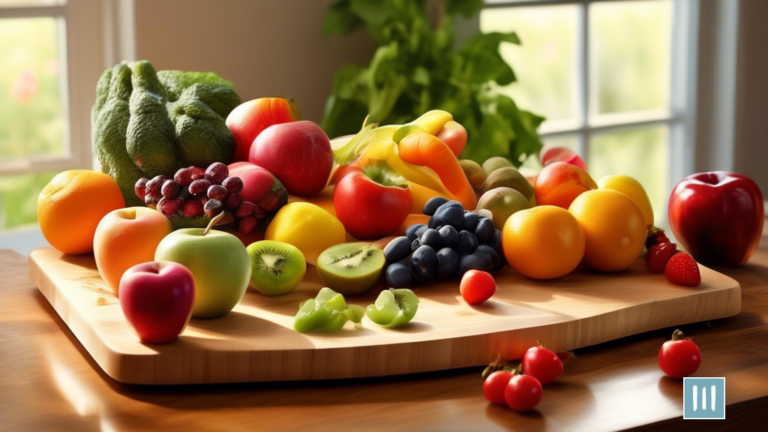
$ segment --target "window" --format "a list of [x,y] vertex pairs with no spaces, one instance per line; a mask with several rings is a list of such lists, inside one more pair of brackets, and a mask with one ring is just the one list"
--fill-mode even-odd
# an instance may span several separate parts
[[[644,185],[652,202],[657,226],[666,224],[666,207],[672,181],[686,170],[684,155],[690,155],[690,140],[693,118],[691,111],[693,93],[688,84],[694,81],[695,47],[691,46],[693,26],[692,2],[677,0],[580,0],[564,1],[489,1],[480,18],[480,29],[485,32],[498,31],[515,31],[522,41],[522,46],[508,45],[502,47],[502,54],[514,68],[519,82],[496,90],[512,96],[522,107],[547,116],[539,131],[546,146],[561,146],[577,150],[584,158],[594,179],[611,174],[625,174],[636,178]],[[536,166],[538,159],[526,163]]]
[[92,167],[89,133],[89,119],[96,79],[104,68],[104,57],[101,35],[102,2],[98,0],[81,0],[69,3],[65,0],[0,0],[0,108],[0,230],[5,248],[7,240],[13,247],[13,233],[20,228],[35,227],[37,195],[52,177],[63,170]]

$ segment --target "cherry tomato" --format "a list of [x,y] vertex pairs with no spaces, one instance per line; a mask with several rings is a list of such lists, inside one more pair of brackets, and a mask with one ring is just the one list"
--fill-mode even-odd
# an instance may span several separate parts
[[475,270],[469,270],[463,275],[460,285],[460,293],[466,302],[473,305],[482,303],[488,300],[496,291],[496,283],[493,277],[487,272]]
[[681,378],[689,376],[698,370],[701,363],[701,358],[700,351],[696,344],[689,339],[683,339],[683,332],[678,329],[674,331],[673,335],[671,340],[664,343],[659,352],[658,361],[660,367],[665,374],[672,378]]
[[563,373],[564,367],[563,363],[556,353],[541,346],[536,346],[528,349],[525,354],[522,361],[523,373],[535,377],[543,386],[559,377]]
[[512,409],[519,411],[528,411],[534,409],[540,401],[542,394],[542,385],[537,379],[529,375],[515,375],[508,383],[504,393],[506,404]]
[[487,400],[492,403],[502,405],[506,404],[505,397],[505,390],[509,382],[515,374],[509,371],[496,371],[487,377],[483,385],[483,392]]

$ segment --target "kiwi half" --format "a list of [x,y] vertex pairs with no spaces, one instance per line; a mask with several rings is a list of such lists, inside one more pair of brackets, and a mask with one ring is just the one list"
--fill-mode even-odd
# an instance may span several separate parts
[[357,243],[343,243],[328,248],[319,255],[316,264],[318,272],[324,284],[334,290],[345,295],[351,295],[362,294],[375,286],[386,262],[383,252],[369,243],[359,242]]
[[366,310],[366,314],[371,321],[386,328],[394,328],[401,327],[409,323],[413,318],[418,310],[419,300],[417,296],[409,289],[391,289],[382,291],[374,304],[368,306]]
[[250,244],[246,249],[251,259],[252,267],[250,284],[262,294],[272,296],[288,294],[294,290],[304,277],[306,270],[306,261],[301,251],[293,245],[276,241],[264,240]]

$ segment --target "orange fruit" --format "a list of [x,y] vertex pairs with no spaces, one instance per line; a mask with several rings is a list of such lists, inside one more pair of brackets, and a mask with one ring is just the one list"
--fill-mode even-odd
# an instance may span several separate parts
[[641,210],[648,228],[652,227],[654,222],[654,216],[652,207],[648,195],[640,182],[630,176],[622,175],[610,175],[603,177],[597,182],[599,189],[608,189],[617,191],[625,194],[635,202]]
[[633,264],[641,254],[645,243],[647,232],[646,221],[640,208],[633,200],[623,193],[608,189],[601,189],[582,193],[574,200],[569,209],[584,230],[586,245],[584,256],[585,263],[590,267],[596,270],[608,272],[624,270]]
[[563,208],[545,205],[515,212],[506,222],[502,231],[502,245],[507,262],[520,273],[528,277],[538,279],[549,279],[563,276],[571,272],[581,262],[585,249],[585,238],[583,230],[573,215]]
[[72,170],[62,172],[55,176],[40,193],[37,204],[37,214],[40,227],[45,238],[56,249],[66,254],[84,254],[92,252],[94,235],[100,220],[111,211],[125,207],[125,201],[117,184],[109,175],[89,170]]

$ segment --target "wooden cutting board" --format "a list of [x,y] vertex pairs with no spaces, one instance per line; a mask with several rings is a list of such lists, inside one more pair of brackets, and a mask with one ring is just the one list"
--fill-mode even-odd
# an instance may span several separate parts
[[[224,317],[211,320],[193,320],[179,339],[164,345],[146,345],[139,342],[126,323],[117,300],[99,276],[92,256],[69,256],[48,248],[32,251],[29,261],[30,277],[99,366],[114,380],[135,384],[179,384],[310,380],[395,375],[483,365],[493,360],[499,352],[506,359],[518,358],[539,339],[552,350],[570,350],[656,329],[736,315],[741,307],[740,285],[733,279],[701,266],[702,282],[699,288],[686,288],[669,284],[663,275],[650,274],[641,258],[627,271],[606,275],[580,268],[570,275],[553,281],[537,281],[525,278],[508,267],[496,274],[498,290],[491,300],[480,306],[469,306],[460,298],[457,281],[416,288],[421,304],[412,324],[401,330],[386,330],[365,319],[361,331],[348,324],[342,331],[331,334],[299,334],[291,328],[300,301],[314,297],[322,285],[314,267],[309,267],[304,282],[291,294],[279,297],[264,297],[251,288],[234,311]],[[347,298],[348,303],[366,306],[376,299],[378,288],[363,296]]]

